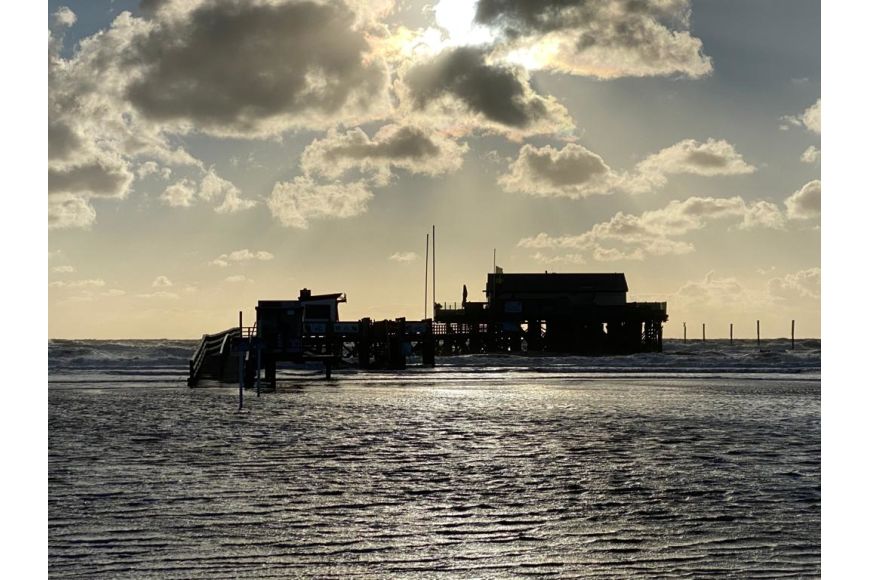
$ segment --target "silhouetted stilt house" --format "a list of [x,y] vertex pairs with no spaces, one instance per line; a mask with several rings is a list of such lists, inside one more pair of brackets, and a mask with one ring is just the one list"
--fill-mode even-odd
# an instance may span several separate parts
[[240,314],[239,326],[203,338],[190,361],[189,385],[195,386],[201,378],[233,383],[241,378],[244,385],[260,384],[261,371],[265,372],[264,383],[275,384],[277,363],[322,361],[328,375],[333,365],[354,364],[361,368],[405,369],[407,357],[416,355],[424,366],[434,365],[436,354],[547,352],[552,353],[609,354],[662,351],[662,324],[667,320],[666,303],[626,302],[627,286],[624,274],[505,274],[499,270],[487,278],[485,302],[467,302],[467,289],[463,288],[462,307],[449,309],[435,304],[435,320],[408,321],[403,318],[376,321],[366,318],[351,322],[340,321],[338,307],[347,300],[343,293],[313,295],[309,289],[303,289],[296,300],[259,300],[255,326],[243,327]]
[[462,308],[446,308],[436,305],[435,320],[445,326],[436,328],[436,334],[447,336],[446,342],[459,342],[453,352],[518,352],[522,350],[587,354],[619,354],[662,350],[662,324],[667,321],[666,302],[626,302],[628,288],[624,273],[504,273],[499,271],[487,277],[485,302],[464,302]]

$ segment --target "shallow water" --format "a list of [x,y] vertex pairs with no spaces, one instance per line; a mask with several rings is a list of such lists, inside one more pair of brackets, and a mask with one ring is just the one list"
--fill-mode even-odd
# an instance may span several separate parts
[[462,358],[434,369],[400,373],[337,373],[334,381],[286,373],[278,391],[258,398],[247,392],[244,412],[236,412],[238,391],[229,387],[190,389],[183,386],[182,368],[136,355],[124,364],[68,364],[55,355],[49,387],[49,569],[52,576],[201,578],[317,576],[486,577],[546,576],[621,577],[803,577],[820,575],[820,381],[811,357],[803,357],[796,367],[742,364],[731,374],[718,365],[652,366],[641,374],[588,368],[545,361],[487,360],[482,367]]

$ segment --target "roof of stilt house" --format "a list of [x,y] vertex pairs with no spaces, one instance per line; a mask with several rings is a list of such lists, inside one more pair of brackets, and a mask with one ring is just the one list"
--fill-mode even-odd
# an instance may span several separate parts
[[628,292],[628,287],[624,273],[500,273],[494,274],[490,273],[487,280],[487,291],[497,288],[498,292],[509,293],[513,292],[536,293],[560,293],[615,292]]

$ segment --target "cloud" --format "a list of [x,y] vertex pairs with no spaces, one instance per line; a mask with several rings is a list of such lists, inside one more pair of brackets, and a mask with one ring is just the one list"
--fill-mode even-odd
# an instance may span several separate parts
[[673,174],[687,174],[710,177],[715,176],[726,176],[750,174],[757,170],[754,166],[747,164],[731,144],[726,141],[709,138],[704,143],[691,139],[686,139],[649,156],[638,164],[627,188],[640,192],[663,186],[667,181],[667,176]]
[[540,148],[527,144],[522,147],[516,160],[511,163],[508,173],[499,178],[499,183],[506,191],[527,193],[532,195],[545,196],[566,197],[575,199],[595,194],[609,194],[618,184],[619,178],[604,161],[600,156],[580,145],[568,143],[560,151],[548,145]]
[[[149,162],[170,166],[185,165],[204,169],[201,162],[173,142],[176,136],[196,132],[214,135],[257,138],[274,137],[289,129],[304,127],[319,129],[339,123],[357,123],[385,117],[392,110],[388,96],[386,64],[372,50],[368,40],[376,29],[368,18],[388,13],[391,3],[382,1],[373,6],[360,2],[273,1],[249,2],[230,0],[218,2],[154,0],[143,6],[143,18],[122,11],[106,29],[81,39],[70,57],[62,55],[62,32],[48,32],[48,111],[49,194],[62,197],[50,201],[50,227],[86,227],[95,221],[91,197],[125,198],[130,190],[134,165],[142,178],[156,170]],[[237,189],[225,188],[215,210],[227,214],[254,206],[255,202],[241,197]],[[175,189],[164,199],[168,204],[185,205],[184,192]],[[166,179],[168,167],[158,171]]]
[[96,216],[95,210],[85,197],[71,194],[49,195],[48,204],[48,229],[81,228],[88,228],[95,222]]
[[197,199],[210,202],[223,198],[223,202],[213,209],[218,213],[230,213],[250,208],[256,205],[256,201],[241,198],[239,189],[232,183],[218,176],[213,169],[209,169],[203,177],[198,186],[192,179],[185,178],[167,187],[159,198],[164,204],[175,207],[191,207]]
[[616,172],[597,154],[579,144],[569,143],[559,150],[551,146],[537,147],[527,144],[522,147],[516,160],[511,163],[507,174],[500,177],[499,182],[506,191],[517,191],[539,196],[564,197],[575,199],[597,194],[608,194],[618,191],[640,193],[663,187],[671,174],[691,174],[710,177],[747,174],[755,171],[755,167],[746,163],[730,142],[710,138],[705,142],[686,139],[648,156],[629,172]]
[[137,298],[150,299],[157,299],[176,300],[180,298],[178,294],[172,292],[164,291],[157,291],[152,293],[143,293],[135,295]]
[[225,267],[229,266],[231,262],[262,261],[269,261],[274,259],[274,255],[266,251],[252,251],[248,249],[241,249],[229,253],[223,254],[211,261],[210,264],[221,267]]
[[385,111],[387,74],[383,64],[371,52],[366,33],[353,9],[343,2],[259,2],[227,1],[198,3],[188,10],[180,2],[156,12],[153,21],[136,35],[121,59],[137,73],[129,75],[123,94],[139,113],[153,122],[172,124],[181,130],[193,129],[221,136],[272,136],[294,127],[318,128],[337,120],[370,118],[374,108],[376,117]]
[[232,283],[239,283],[252,282],[254,281],[243,275],[233,275],[225,278],[225,282]]
[[173,282],[165,276],[161,275],[155,278],[151,285],[153,287],[169,287],[173,286]]
[[816,103],[806,109],[800,118],[805,128],[817,134],[821,134],[821,104],[819,98]]
[[185,178],[167,187],[160,196],[161,201],[167,205],[174,207],[189,207],[193,205],[197,193],[196,184],[193,180]]
[[795,192],[785,200],[788,218],[802,220],[809,219],[820,216],[821,212],[821,182],[818,180],[813,180],[804,185],[801,189]]
[[157,163],[153,161],[146,161],[148,162],[141,163],[136,170],[136,175],[138,179],[142,179],[152,175],[156,175],[163,179],[170,179],[172,171],[169,167],[162,167]]
[[62,193],[85,194],[91,197],[124,198],[135,175],[128,168],[128,163],[119,158],[105,155],[91,161],[79,164],[67,164],[55,163],[49,165],[48,180],[48,187],[49,193]]
[[640,260],[649,256],[678,255],[694,252],[694,245],[680,238],[699,230],[714,222],[727,222],[741,229],[758,228],[782,229],[786,220],[777,206],[767,201],[746,202],[739,196],[729,198],[693,197],[683,201],[672,201],[662,209],[647,211],[637,214],[618,212],[609,220],[595,224],[582,234],[554,236],[544,233],[521,239],[517,247],[539,250],[548,250],[551,254],[537,253],[533,256],[540,261],[559,257],[552,252],[569,252],[574,255],[573,261],[579,261],[577,257],[599,261]]
[[780,118],[782,122],[780,126],[780,130],[788,130],[791,126],[802,127],[809,131],[817,134],[821,134],[821,101],[819,98],[815,103],[803,111],[801,115],[797,116],[791,115],[787,115]]
[[200,198],[206,201],[211,201],[223,197],[223,202],[218,206],[214,208],[217,213],[232,213],[252,208],[257,204],[254,200],[244,199],[240,197],[240,190],[232,183],[216,175],[212,168],[205,175],[201,181],[198,194]]
[[63,28],[68,28],[74,25],[77,20],[77,16],[71,9],[66,6],[61,6],[52,15],[55,26]]
[[800,158],[801,162],[809,164],[813,164],[819,161],[821,157],[821,150],[811,145],[803,152]]
[[612,78],[675,75],[698,77],[710,74],[713,62],[703,52],[702,42],[689,33],[691,6],[690,0],[671,0],[648,2],[632,0],[479,0],[475,17],[477,23],[488,27],[500,36],[499,56],[528,66],[577,75],[608,79]]
[[768,292],[774,300],[785,302],[808,298],[818,300],[821,294],[821,268],[810,268],[768,280]]
[[67,265],[63,265],[65,266],[59,266],[52,268],[52,271],[56,273],[71,273],[75,272],[75,268],[73,266]]
[[566,109],[551,96],[541,96],[532,89],[527,72],[520,67],[487,62],[487,49],[479,47],[455,47],[446,49],[432,58],[409,67],[403,75],[400,90],[403,99],[420,118],[441,117],[445,123],[452,124],[455,131],[481,129],[486,132],[500,132],[515,136],[564,132],[572,130],[573,124]]
[[365,213],[368,202],[373,196],[364,184],[360,182],[325,184],[318,184],[305,177],[296,177],[294,181],[276,183],[268,200],[267,204],[273,216],[281,222],[283,226],[306,229],[311,219],[324,219],[349,218]]
[[116,297],[126,295],[125,291],[118,289],[110,289],[106,291],[101,293],[100,292],[100,296],[107,297]]
[[302,153],[301,166],[306,175],[315,174],[332,179],[337,179],[352,169],[373,176],[375,184],[384,185],[390,181],[393,169],[401,169],[411,173],[433,176],[453,172],[462,166],[462,158],[468,147],[445,137],[434,131],[428,131],[418,126],[389,124],[383,127],[371,138],[360,128],[355,128],[343,133],[332,130],[322,139],[315,140]]
[[709,271],[702,280],[685,282],[672,297],[676,302],[694,306],[718,307],[743,304],[747,301],[748,291],[733,277],[716,277],[714,271]]
[[56,281],[49,284],[50,287],[85,288],[86,287],[101,287],[105,286],[105,281],[101,279],[83,279],[85,280],[67,281]]
[[411,262],[417,260],[419,256],[414,252],[397,252],[391,255],[387,259],[398,262],[403,263]]

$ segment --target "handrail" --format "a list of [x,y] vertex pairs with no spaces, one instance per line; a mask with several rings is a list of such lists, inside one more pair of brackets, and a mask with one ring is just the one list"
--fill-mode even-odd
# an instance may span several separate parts
[[222,354],[225,352],[227,341],[235,335],[239,335],[239,328],[235,327],[212,335],[204,334],[199,345],[189,362],[189,383],[195,383],[205,360],[207,355],[214,354]]

